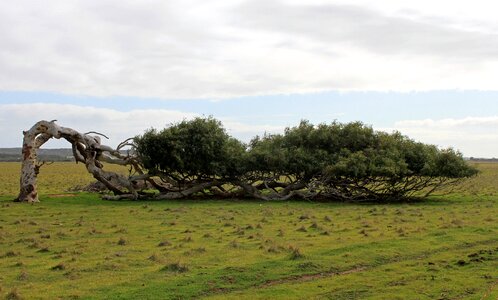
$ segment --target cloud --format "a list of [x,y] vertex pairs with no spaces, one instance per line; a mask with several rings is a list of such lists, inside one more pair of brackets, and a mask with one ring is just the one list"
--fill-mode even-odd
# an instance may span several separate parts
[[[442,4],[425,1],[420,4],[402,4],[398,1],[359,1],[359,6],[352,6],[350,1],[220,1],[103,1],[90,0],[70,1],[56,0],[45,3],[33,0],[3,1],[0,5],[0,90],[49,91],[70,94],[101,96],[117,95],[164,98],[222,98],[247,95],[302,93],[327,90],[391,90],[476,89],[497,90],[494,78],[498,77],[498,25],[488,6],[474,2],[465,6],[443,1],[450,9],[440,10]],[[462,11],[469,12],[474,18],[463,17]],[[480,21],[480,15],[489,16]]]
[[[45,103],[35,103],[31,104],[0,104],[0,126],[2,137],[0,141],[0,147],[20,147],[22,142],[22,130],[27,130],[36,122],[42,119],[49,120],[56,119],[61,126],[69,127],[82,132],[97,131],[106,135],[111,139],[104,142],[109,145],[115,146],[120,142],[130,137],[141,134],[150,127],[160,129],[171,124],[186,119],[191,119],[200,115],[192,112],[161,109],[136,109],[124,111],[80,105]],[[461,151],[467,156],[484,157],[498,157],[498,116],[479,116],[475,117],[434,119],[402,120],[394,122],[392,126],[381,127],[373,124],[374,129],[390,132],[397,130],[413,139],[426,143],[434,144],[444,148],[452,147]],[[225,117],[220,119],[229,134],[245,142],[257,135],[262,135],[266,133],[282,133],[287,125],[286,119],[276,123],[265,124],[266,119],[256,123]],[[65,141],[51,141],[45,147],[69,147]]]
[[244,142],[248,142],[257,135],[261,136],[265,134],[272,134],[283,133],[286,126],[264,125],[245,124],[240,122],[222,118],[220,119],[227,130],[228,134],[235,137]]
[[470,31],[449,27],[444,23],[445,19],[410,18],[387,15],[372,9],[350,5],[325,4],[319,5],[289,5],[276,1],[250,1],[240,8],[235,23],[242,24],[249,27],[286,33],[291,40],[295,35],[299,35],[311,42],[321,44],[325,47],[334,44],[341,44],[380,55],[409,56],[426,56],[444,60],[469,60],[473,62],[478,62],[483,59],[496,59],[498,47],[498,34]]
[[[195,114],[185,112],[165,110],[132,110],[128,112],[123,112],[112,109],[64,104],[31,103],[33,104],[12,104],[0,105],[0,126],[2,129],[2,139],[1,143],[5,146],[16,147],[20,146],[22,142],[22,130],[27,130],[39,120],[48,120],[57,119],[59,125],[72,128],[81,132],[96,131],[103,133],[111,139],[105,142],[111,145],[116,145],[121,141],[125,139],[142,133],[147,129],[152,127],[157,128],[164,128],[166,125],[196,116]],[[62,141],[54,144],[63,147],[67,147],[66,143]]]
[[[161,129],[173,123],[199,116],[198,114],[187,112],[159,109],[137,109],[124,112],[113,109],[65,104],[41,103],[34,103],[30,104],[10,104],[0,105],[0,126],[2,133],[2,138],[0,142],[0,147],[20,147],[22,143],[22,130],[27,130],[39,120],[51,120],[56,119],[59,125],[72,128],[80,132],[96,131],[104,134],[109,137],[104,143],[113,146],[126,139],[143,133],[147,129],[152,128]],[[221,119],[228,133],[233,136],[243,141],[248,141],[257,134],[283,132],[284,126],[250,125],[230,120],[225,122]],[[69,147],[65,141],[52,141],[46,146],[51,147]]]
[[422,120],[410,120],[398,121],[395,125],[399,127],[411,127],[442,128],[464,128],[467,130],[477,127],[480,130],[484,129],[480,126],[485,126],[486,130],[495,130],[498,126],[498,116],[492,116],[488,117],[468,117],[459,119],[449,118],[437,120],[428,119]]
[[431,119],[415,120],[405,120],[396,122],[392,128],[382,128],[387,131],[397,130],[413,139],[427,143],[434,144],[444,148],[448,147],[452,147],[461,151],[467,156],[484,157],[498,157],[498,116],[488,116],[484,117],[469,117],[457,119],[453,118],[449,118],[436,120]]

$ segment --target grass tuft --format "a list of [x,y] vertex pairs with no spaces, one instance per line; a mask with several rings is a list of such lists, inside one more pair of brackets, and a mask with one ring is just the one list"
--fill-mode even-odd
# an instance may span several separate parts
[[303,226],[302,226],[296,230],[299,232],[307,232],[307,229]]
[[230,247],[233,248],[240,248],[240,244],[235,240],[232,240],[229,244]]
[[8,300],[20,300],[24,298],[21,296],[16,288],[14,288],[7,294],[5,299]]
[[14,266],[17,267],[21,267],[25,265],[22,261],[19,261],[15,263]]
[[187,265],[178,261],[178,262],[168,264],[162,268],[162,270],[170,272],[183,273],[187,272],[189,269]]
[[24,281],[28,280],[29,276],[28,276],[27,272],[23,271],[22,270],[18,277],[18,280],[23,281]]
[[303,258],[304,256],[301,252],[299,248],[297,247],[291,246],[289,247],[290,253],[290,258],[291,260],[295,260]]
[[163,241],[162,241],[157,245],[160,247],[164,247],[173,245],[169,242],[170,241],[165,240]]
[[3,256],[1,256],[2,258],[11,257],[15,257],[20,255],[20,253],[17,253],[11,250],[7,251]]
[[56,265],[52,267],[51,266],[51,270],[65,270],[65,268],[66,268],[64,263],[60,263]]
[[268,247],[267,252],[272,253],[280,253],[283,249],[284,251],[284,248],[280,246],[276,245],[270,245],[272,246]]
[[184,242],[193,242],[193,240],[191,236],[188,236],[184,238],[181,240]]
[[37,252],[42,253],[46,253],[50,251],[48,247],[44,246],[40,248]]
[[148,260],[155,262],[160,262],[162,261],[158,255],[154,253],[153,255],[152,253],[152,255],[148,257]]
[[300,216],[299,219],[299,220],[303,221],[301,220],[305,220],[310,219],[310,216],[308,214],[304,214]]

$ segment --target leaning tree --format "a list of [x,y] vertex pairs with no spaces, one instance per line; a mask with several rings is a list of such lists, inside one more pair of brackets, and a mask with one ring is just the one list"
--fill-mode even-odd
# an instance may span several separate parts
[[103,170],[103,162],[132,166],[139,174],[141,171],[135,156],[121,154],[120,149],[129,144],[130,139],[122,143],[115,149],[101,144],[100,134],[96,132],[81,133],[73,129],[57,125],[54,120],[49,122],[44,120],[36,123],[32,128],[27,131],[23,131],[22,162],[20,184],[20,191],[18,197],[14,200],[22,202],[38,202],[37,177],[40,169],[40,165],[37,161],[37,150],[45,143],[52,138],[59,139],[63,138],[69,142],[72,146],[73,155],[75,160],[84,164],[88,172],[90,173],[116,195],[126,194],[138,198],[137,192],[133,185],[134,177],[126,177],[120,174]]
[[[344,124],[336,122],[315,126],[304,120],[298,126],[286,129],[283,134],[267,135],[256,137],[247,145],[229,136],[219,121],[209,117],[179,122],[159,131],[152,129],[139,136],[126,140],[115,149],[100,143],[102,134],[95,132],[81,133],[73,129],[59,126],[53,121],[40,121],[29,130],[24,132],[22,169],[18,201],[38,202],[36,179],[40,166],[36,160],[36,151],[50,138],[65,139],[71,144],[75,160],[84,164],[87,170],[113,194],[104,194],[104,199],[174,199],[192,197],[248,197],[266,200],[286,200],[291,198],[360,201],[378,201],[409,198],[415,196],[427,196],[439,188],[476,174],[477,170],[467,164],[460,153],[451,149],[439,149],[435,146],[416,142],[398,133],[390,134],[376,131],[360,122]],[[126,176],[104,170],[104,162],[129,166],[130,174]],[[121,151],[126,146],[131,147],[131,151]]]

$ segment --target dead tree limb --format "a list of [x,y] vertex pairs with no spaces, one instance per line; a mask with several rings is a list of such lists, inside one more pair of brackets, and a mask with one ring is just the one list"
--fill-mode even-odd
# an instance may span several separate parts
[[[138,194],[129,178],[113,172],[104,171],[102,161],[125,165],[132,164],[132,159],[127,159],[117,150],[102,144],[99,136],[93,136],[88,133],[83,134],[73,129],[57,125],[55,121],[39,121],[29,130],[23,132],[22,163],[20,181],[20,191],[18,196],[15,200],[21,202],[39,202],[37,186],[37,177],[40,166],[37,161],[37,150],[46,142],[52,138],[59,139],[63,138],[69,142],[72,146],[73,154],[76,161],[84,163],[88,172],[92,174],[94,178],[101,182],[111,191],[117,195],[128,194],[130,198],[137,198]],[[134,167],[140,167],[135,164]]]

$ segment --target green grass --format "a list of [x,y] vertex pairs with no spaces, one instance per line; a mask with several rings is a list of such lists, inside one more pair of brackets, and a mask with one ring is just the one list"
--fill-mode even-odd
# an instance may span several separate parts
[[[483,173],[471,183],[462,183],[452,195],[435,197],[423,202],[380,205],[366,204],[293,202],[275,203],[252,201],[101,201],[97,195],[81,193],[73,197],[49,196],[65,190],[52,184],[40,197],[41,203],[33,205],[10,202],[16,191],[0,196],[0,298],[15,295],[26,298],[67,299],[183,299],[187,298],[244,299],[498,299],[498,165],[483,166]],[[52,180],[62,181],[55,172]]]

